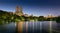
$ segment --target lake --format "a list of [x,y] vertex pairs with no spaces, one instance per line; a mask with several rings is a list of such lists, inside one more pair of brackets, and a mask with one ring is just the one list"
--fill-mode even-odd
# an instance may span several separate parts
[[8,24],[0,25],[0,33],[60,33],[60,23],[58,23],[55,21],[39,21],[37,22],[33,21],[35,22],[28,21],[24,22],[20,21],[21,22],[15,23],[13,22]]

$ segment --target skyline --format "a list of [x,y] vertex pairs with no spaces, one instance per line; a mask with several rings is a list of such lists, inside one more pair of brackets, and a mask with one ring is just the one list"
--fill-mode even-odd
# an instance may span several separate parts
[[10,12],[15,12],[16,5],[18,5],[20,9],[21,4],[23,8],[23,13],[25,14],[29,14],[29,15],[33,14],[35,16],[48,16],[46,15],[51,14],[55,16],[60,16],[60,1],[59,3],[60,0],[23,0],[25,1],[21,0],[0,0],[0,10],[2,10]]

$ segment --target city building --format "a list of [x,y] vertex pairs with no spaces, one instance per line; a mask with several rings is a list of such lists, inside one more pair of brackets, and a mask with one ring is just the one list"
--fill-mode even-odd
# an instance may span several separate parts
[[33,15],[24,14],[23,12],[23,9],[21,5],[20,8],[17,6],[16,5],[16,10],[14,14],[19,15],[17,16],[22,16],[29,17]]
[[52,18],[55,17],[51,14],[50,14],[46,17],[48,18]]
[[22,6],[20,6],[20,10],[18,6],[16,6],[16,9],[15,14],[19,16],[22,16],[23,14],[22,10]]

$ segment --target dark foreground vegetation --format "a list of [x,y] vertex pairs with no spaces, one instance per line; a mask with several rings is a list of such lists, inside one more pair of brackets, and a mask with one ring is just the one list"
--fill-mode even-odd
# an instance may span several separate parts
[[3,21],[4,23],[8,22],[12,22],[25,21],[55,21],[60,22],[60,16],[51,18],[47,18],[43,16],[38,16],[40,17],[35,16],[31,16],[27,17],[22,15],[23,16],[18,16],[18,15],[11,13],[13,12],[8,12],[0,10],[0,25]]

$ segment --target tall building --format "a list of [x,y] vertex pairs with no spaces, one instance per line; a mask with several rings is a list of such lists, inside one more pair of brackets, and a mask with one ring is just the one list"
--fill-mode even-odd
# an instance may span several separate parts
[[20,16],[23,15],[23,10],[21,5],[20,8]]
[[48,18],[52,18],[53,16],[54,15],[50,14],[49,13]]
[[16,8],[15,14],[18,14],[19,12],[19,7],[17,5]]
[[17,5],[16,8],[15,14],[19,16],[22,16],[23,14],[22,10],[22,6],[20,7],[20,11],[18,6]]

